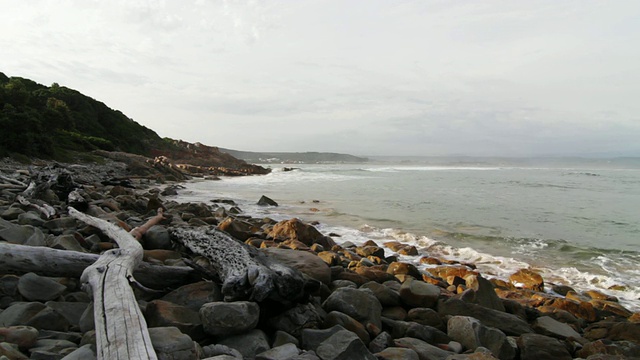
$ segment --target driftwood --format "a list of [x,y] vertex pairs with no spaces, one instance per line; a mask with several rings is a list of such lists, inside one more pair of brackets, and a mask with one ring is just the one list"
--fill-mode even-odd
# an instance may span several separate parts
[[284,304],[301,300],[305,295],[305,279],[299,271],[284,265],[270,258],[260,251],[237,240],[226,233],[211,227],[185,228],[176,227],[169,229],[172,239],[182,244],[194,253],[207,257],[223,282],[222,291],[226,301],[243,300],[247,299],[257,301],[272,299]]
[[133,277],[133,271],[143,259],[143,249],[139,242],[129,233],[125,230],[104,220],[86,215],[70,207],[69,214],[73,217],[101,230],[118,244],[119,248],[107,251],[92,265],[85,269],[81,277],[81,283],[93,294],[97,352],[99,359],[158,359],[151,342],[145,319],[138,305],[130,284],[135,281]]
[[[22,274],[33,272],[43,276],[79,278],[84,270],[99,259],[99,255],[79,252],[54,249],[46,247],[42,247],[19,245],[0,242],[0,274]],[[195,271],[189,267],[167,266],[154,265],[143,262],[134,271],[135,278],[144,286],[155,289],[175,288],[190,282],[190,278],[195,277]]]

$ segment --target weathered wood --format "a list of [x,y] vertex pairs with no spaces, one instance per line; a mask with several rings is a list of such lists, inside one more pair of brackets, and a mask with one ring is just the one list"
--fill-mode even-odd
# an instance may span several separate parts
[[133,271],[142,260],[143,256],[143,250],[140,244],[133,236],[123,229],[104,220],[92,217],[82,213],[70,207],[69,214],[73,217],[99,229],[118,244],[119,248],[107,251],[92,265],[85,269],[81,277],[81,281],[93,295],[97,351],[98,359],[158,359],[151,342],[145,319],[138,305],[130,284],[133,280]]
[[43,205],[42,206],[37,204],[32,203],[24,198],[24,196],[20,195],[19,194],[16,198],[21,205],[26,206],[30,206],[34,208],[40,212],[44,215],[46,219],[48,219],[52,217],[56,214],[56,210],[51,206],[49,204],[43,203]]
[[[99,255],[79,252],[54,249],[46,247],[39,247],[19,245],[0,242],[0,274],[22,274],[33,272],[43,276],[79,278],[86,268],[98,260]],[[154,265],[143,262],[134,270],[134,277],[144,286],[155,289],[175,288],[188,283],[190,278],[195,276],[195,271],[189,267],[167,266]]]

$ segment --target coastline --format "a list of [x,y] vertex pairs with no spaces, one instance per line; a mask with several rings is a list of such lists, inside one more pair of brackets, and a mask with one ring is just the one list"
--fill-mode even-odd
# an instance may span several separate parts
[[[225,207],[213,202],[178,203],[172,200],[180,191],[180,182],[160,185],[145,179],[131,180],[135,189],[98,183],[108,174],[107,168],[120,169],[119,177],[126,177],[125,167],[110,165],[103,169],[77,167],[73,175],[84,176],[82,194],[87,200],[87,213],[121,222],[123,226],[136,226],[161,206],[173,217],[145,239],[146,262],[164,266],[185,266],[183,259],[192,256],[169,238],[166,228],[177,226],[217,226],[231,235],[257,248],[283,248],[295,259],[297,254],[313,254],[324,263],[309,270],[300,265],[300,270],[325,281],[308,302],[283,311],[272,304],[257,304],[266,318],[253,328],[268,345],[267,351],[293,344],[298,356],[322,353],[320,344],[305,344],[305,331],[324,331],[327,342],[339,331],[363,354],[376,354],[397,349],[408,349],[420,355],[434,351],[439,358],[463,356],[465,351],[483,353],[485,347],[496,358],[523,358],[541,344],[571,358],[640,349],[640,314],[631,312],[612,298],[596,291],[579,293],[566,286],[547,288],[543,278],[529,269],[522,269],[509,281],[486,278],[476,270],[476,264],[455,262],[444,258],[422,257],[419,261],[430,266],[424,272],[405,260],[405,256],[418,256],[417,247],[397,242],[332,245],[330,234],[321,233],[313,225],[291,219],[280,221],[248,217],[232,202]],[[37,228],[43,234],[38,245],[95,254],[109,245],[74,222],[63,225],[66,205],[52,196],[49,200],[61,216],[57,219],[44,220],[31,208],[18,203],[5,192],[0,203],[4,229]],[[218,284],[201,280],[183,285],[199,284],[210,287],[209,294],[198,296],[203,302],[193,305],[187,319],[158,310],[167,301],[174,307],[189,307],[174,296],[141,299],[147,322],[155,327],[177,326],[183,334],[198,342],[193,348],[193,354],[212,355],[211,344],[224,344],[234,350],[232,337],[202,333],[202,305],[220,300],[213,295]],[[499,329],[503,339],[492,345],[481,339],[475,344],[465,343],[464,335],[470,316],[480,321],[476,329],[484,327]],[[18,288],[15,294],[5,296],[1,318],[7,320],[14,302],[29,300]],[[74,324],[62,321],[54,331],[87,335],[80,325],[81,313]],[[75,283],[48,301],[79,297],[79,287]],[[40,325],[31,318],[11,323],[3,322],[0,326]],[[306,314],[304,324],[290,325],[296,310]],[[25,183],[24,171],[17,177],[15,172],[1,174]],[[5,274],[4,280],[20,282],[21,278]],[[356,296],[363,296],[363,303],[352,303]],[[32,326],[39,332],[52,330]],[[247,336],[247,329],[234,336]],[[185,289],[182,294],[197,296]],[[22,347],[27,351],[35,347]],[[499,318],[498,323],[489,317]],[[254,357],[258,350],[252,349]]]

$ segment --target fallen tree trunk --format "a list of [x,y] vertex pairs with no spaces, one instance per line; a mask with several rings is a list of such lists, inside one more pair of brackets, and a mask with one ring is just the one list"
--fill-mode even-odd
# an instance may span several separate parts
[[[84,270],[99,259],[99,255],[79,252],[54,249],[46,247],[38,247],[12,244],[0,242],[0,274],[22,274],[33,272],[43,276],[79,278]],[[165,266],[153,265],[142,262],[134,271],[135,278],[144,286],[154,289],[161,289],[177,287],[189,282],[189,278],[195,275],[195,271],[189,267]]]
[[135,281],[133,277],[133,271],[143,259],[143,249],[139,242],[129,233],[123,229],[104,220],[92,217],[82,213],[70,207],[69,214],[73,217],[101,230],[118,244],[119,248],[104,252],[95,263],[85,269],[81,277],[81,281],[84,287],[93,294],[97,353],[99,359],[158,359],[152,344],[144,317],[138,305],[130,284]]

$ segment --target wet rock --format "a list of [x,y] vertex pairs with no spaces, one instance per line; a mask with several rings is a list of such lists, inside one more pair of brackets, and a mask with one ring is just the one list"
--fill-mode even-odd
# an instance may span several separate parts
[[576,352],[576,356],[583,358],[590,358],[590,356],[605,355],[619,356],[629,358],[637,357],[640,352],[640,345],[629,341],[623,341],[615,342],[598,340],[585,344],[582,349],[581,349]]
[[6,327],[0,328],[0,342],[4,342],[11,343],[16,345],[22,349],[28,349],[34,346],[38,338],[39,334],[38,330],[32,327],[24,326],[12,326],[10,327]]
[[147,323],[149,327],[175,327],[192,338],[199,338],[202,334],[202,324],[198,312],[183,306],[160,300],[155,300],[148,303],[144,312]]
[[621,341],[625,340],[634,342],[640,344],[640,323],[602,321],[591,325],[584,331],[584,337],[590,340],[595,340],[604,339],[614,341]]
[[452,315],[468,316],[478,319],[483,325],[499,329],[507,335],[511,335],[518,336],[525,333],[532,333],[533,329],[525,321],[514,315],[483,307],[479,305],[464,302],[458,299],[451,299],[438,302],[438,312],[441,316]]
[[296,345],[292,344],[285,344],[280,346],[272,348],[273,349],[268,350],[256,355],[255,360],[277,360],[288,359],[297,356],[300,352]]
[[94,349],[93,345],[88,344],[78,348],[64,357],[64,360],[90,360],[97,359],[97,355]]
[[159,225],[155,225],[150,228],[144,235],[143,240],[145,249],[162,249],[169,250],[173,249],[173,243],[167,230],[166,227]]
[[362,340],[365,345],[369,344],[370,340],[370,336],[365,327],[361,323],[349,316],[340,312],[334,311],[328,313],[325,319],[324,323],[324,327],[328,328],[337,325],[339,325],[350,331],[354,333]]
[[516,349],[512,348],[507,339],[506,335],[498,329],[486,327],[476,319],[464,316],[452,316],[448,322],[448,335],[454,340],[471,350],[475,350],[479,347],[484,347],[490,350],[493,355],[501,359],[513,359],[516,354]]
[[568,325],[564,323],[558,321],[548,316],[541,316],[536,319],[533,324],[533,328],[537,333],[561,339],[572,338],[577,339],[581,338],[580,334]]
[[299,304],[295,307],[284,312],[270,319],[269,322],[270,326],[277,330],[283,331],[296,337],[300,337],[304,330],[310,328],[318,328],[324,321],[326,314],[323,309],[316,308],[311,302],[306,304]]
[[520,269],[509,277],[509,280],[514,286],[541,292],[544,291],[544,281],[541,275],[534,271],[527,269]]
[[206,303],[223,301],[223,296],[219,286],[213,282],[207,281],[202,281],[186,285],[185,285],[177,289],[162,297],[161,300],[167,301],[175,304],[184,306],[192,310],[197,311]]
[[327,311],[338,311],[348,315],[361,322],[367,327],[369,323],[379,329],[381,328],[381,316],[382,306],[378,300],[370,290],[365,290],[346,288],[340,288],[333,292],[325,302],[322,307]]
[[398,292],[386,286],[376,282],[371,281],[361,286],[361,288],[371,290],[376,298],[378,299],[383,307],[387,307],[396,306],[400,305],[400,296]]
[[500,311],[505,311],[505,308],[501,300],[497,295],[491,282],[480,275],[468,275],[465,279],[465,284],[471,296],[467,298],[469,301],[485,307]]
[[5,327],[20,325],[26,325],[28,321],[41,311],[47,307],[40,302],[20,302],[12,305],[0,313],[0,326]]
[[444,265],[426,269],[429,273],[441,279],[445,280],[449,278],[457,277],[463,279],[469,276],[474,275],[478,275],[478,272],[466,266],[462,265]]
[[389,264],[387,269],[387,273],[391,274],[397,277],[400,275],[408,275],[417,279],[422,278],[422,275],[415,265],[407,263],[401,262],[393,262]]
[[80,319],[88,307],[88,303],[74,302],[58,302],[48,301],[45,305],[55,311],[61,315],[65,318],[72,328],[79,328]]
[[517,340],[517,344],[520,351],[520,356],[521,360],[533,360],[548,359],[569,360],[573,358],[565,346],[558,340],[554,338],[538,334],[522,334]]
[[264,206],[273,206],[277,207],[278,205],[278,203],[266,196],[262,195],[260,199],[258,200],[257,205]]
[[399,294],[403,302],[410,307],[431,308],[435,306],[440,295],[440,290],[437,286],[413,279],[409,279],[402,284]]
[[199,313],[205,332],[212,335],[224,335],[239,334],[255,328],[259,320],[260,310],[258,305],[253,302],[239,301],[230,303],[224,302],[218,302],[208,303],[202,306]]
[[292,239],[297,240],[308,246],[310,246],[315,243],[319,243],[326,248],[331,248],[335,243],[330,238],[326,239],[314,226],[306,224],[294,217],[293,219],[281,221],[274,225],[270,232],[269,230],[268,236],[274,239],[285,240]]
[[587,302],[578,302],[566,299],[555,298],[548,301],[545,301],[544,306],[554,307],[555,308],[566,311],[577,317],[585,320],[589,322],[593,322],[597,320],[598,316],[595,310],[591,304]]
[[176,327],[157,327],[155,328],[149,328],[149,334],[154,349],[159,359],[174,360],[186,360],[197,359],[197,350],[194,342],[188,335],[184,334]]
[[298,270],[311,278],[322,282],[328,285],[331,281],[331,271],[325,262],[317,256],[309,252],[275,248],[266,248],[261,250],[281,263]]
[[374,354],[379,360],[418,360],[420,359],[417,353],[413,350],[408,348],[392,347],[387,348]]
[[217,343],[230,347],[239,351],[245,359],[252,359],[256,357],[256,355],[270,349],[267,336],[262,330],[255,329],[247,333],[233,336],[222,339]]
[[218,225],[218,229],[226,232],[233,237],[239,240],[244,241],[255,236],[260,230],[260,229],[249,223],[241,220],[229,217],[223,221]]
[[346,330],[340,330],[319,344],[316,350],[317,355],[324,360],[351,359],[355,360],[357,359],[376,360],[376,356],[372,355],[356,334]]
[[440,349],[440,348],[421,340],[408,337],[405,337],[394,340],[394,345],[398,347],[410,349],[414,351],[418,354],[420,360],[445,360],[449,355],[453,355],[454,353]]

